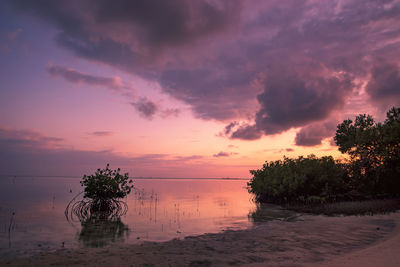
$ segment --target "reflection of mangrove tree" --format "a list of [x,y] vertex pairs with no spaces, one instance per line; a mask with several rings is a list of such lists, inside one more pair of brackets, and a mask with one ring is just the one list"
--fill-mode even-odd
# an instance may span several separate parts
[[88,247],[103,247],[107,245],[111,242],[122,241],[128,236],[129,232],[128,226],[123,223],[119,217],[114,217],[110,219],[106,219],[90,218],[86,220],[81,222],[82,229],[79,234],[78,239],[83,246]]
[[295,159],[284,158],[284,160],[266,162],[261,169],[250,171],[253,177],[249,183],[249,191],[254,194],[257,200],[263,202],[286,203],[302,203],[307,205],[319,203],[335,202],[341,200],[362,200],[376,198],[400,197],[400,108],[393,108],[388,111],[386,120],[382,123],[376,123],[370,115],[358,115],[353,123],[352,119],[343,121],[337,128],[335,140],[340,152],[349,154],[349,160],[344,162],[335,161],[331,156],[319,158],[312,155]]

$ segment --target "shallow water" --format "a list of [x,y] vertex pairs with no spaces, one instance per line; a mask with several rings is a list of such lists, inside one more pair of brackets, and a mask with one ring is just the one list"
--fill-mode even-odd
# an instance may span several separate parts
[[229,229],[244,229],[250,227],[253,223],[253,219],[250,215],[255,209],[255,205],[247,191],[245,180],[189,180],[165,179],[135,180],[136,189],[125,200],[128,205],[128,212],[118,220],[97,222],[87,221],[82,223],[78,221],[71,222],[67,220],[64,214],[65,209],[71,199],[82,190],[79,183],[80,179],[72,178],[1,178],[0,183],[0,258],[7,258],[32,254],[42,251],[49,251],[61,248],[92,247],[99,247],[108,246],[118,243],[136,243],[144,241],[162,241],[194,235],[220,232]]

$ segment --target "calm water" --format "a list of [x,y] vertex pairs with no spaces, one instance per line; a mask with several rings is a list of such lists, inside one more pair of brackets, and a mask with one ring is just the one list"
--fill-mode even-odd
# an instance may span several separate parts
[[193,235],[223,231],[227,229],[243,229],[251,226],[252,222],[250,214],[256,209],[246,188],[246,181],[210,180],[175,180],[171,179],[135,180],[135,185],[138,190],[132,192],[126,200],[129,207],[127,214],[116,221],[105,221],[100,223],[84,222],[71,222],[67,220],[64,214],[65,209],[70,200],[82,190],[79,183],[80,179],[72,178],[1,178],[0,183],[0,257],[5,258],[31,254],[41,251],[47,251],[61,248],[92,247],[107,246],[117,243],[136,243],[144,241],[163,241]]

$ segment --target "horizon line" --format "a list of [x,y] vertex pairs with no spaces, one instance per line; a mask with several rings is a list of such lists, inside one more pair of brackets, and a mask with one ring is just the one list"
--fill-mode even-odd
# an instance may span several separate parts
[[[140,176],[136,177],[128,177],[132,179],[145,180],[197,180],[249,180],[252,178],[228,177],[196,177],[198,178],[191,177],[193,178],[187,177],[153,177]],[[0,177],[19,178],[67,178],[80,179],[84,177],[82,176],[66,175],[0,175]]]

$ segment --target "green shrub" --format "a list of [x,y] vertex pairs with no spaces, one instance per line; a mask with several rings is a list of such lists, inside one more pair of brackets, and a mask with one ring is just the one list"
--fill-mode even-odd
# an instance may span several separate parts
[[342,165],[335,162],[331,156],[318,158],[313,155],[306,157],[300,157],[296,159],[285,158],[282,160],[266,162],[261,169],[249,171],[253,176],[251,180],[248,184],[250,193],[253,193],[258,201],[267,202],[290,203],[290,202],[319,203],[336,200],[337,197],[341,197],[346,191],[346,172]]
[[123,198],[131,192],[131,188],[133,187],[132,182],[127,173],[123,175],[120,174],[120,169],[114,170],[110,169],[108,163],[105,169],[97,169],[94,175],[85,175],[80,183],[84,187],[84,198],[89,198],[97,202],[105,202],[114,199]]

